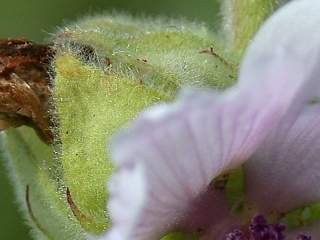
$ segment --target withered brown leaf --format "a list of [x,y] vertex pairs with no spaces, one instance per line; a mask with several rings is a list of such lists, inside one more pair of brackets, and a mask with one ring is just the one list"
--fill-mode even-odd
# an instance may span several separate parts
[[27,125],[33,127],[41,138],[47,143],[51,143],[53,139],[53,135],[51,129],[51,123],[49,115],[49,100],[52,90],[50,83],[51,61],[54,55],[54,51],[52,47],[48,45],[43,45],[24,40],[7,40],[0,40],[0,131],[10,127],[17,127],[23,125]]

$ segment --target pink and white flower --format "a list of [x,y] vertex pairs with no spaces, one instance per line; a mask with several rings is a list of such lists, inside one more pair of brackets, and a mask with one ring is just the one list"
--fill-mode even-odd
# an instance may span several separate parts
[[[184,91],[174,103],[156,106],[144,112],[130,127],[115,138],[112,147],[112,154],[117,170],[109,186],[111,197],[108,207],[113,221],[113,228],[100,239],[115,240],[157,240],[167,233],[176,230],[190,232],[201,230],[200,239],[257,239],[276,240],[284,239],[282,226],[277,224],[267,224],[262,216],[250,215],[245,222],[242,217],[232,215],[223,191],[210,187],[212,180],[218,176],[242,165],[245,172],[246,201],[255,206],[257,214],[283,213],[302,206],[320,201],[320,105],[318,101],[320,90],[320,2],[316,0],[297,0],[289,3],[273,15],[260,30],[248,49],[240,70],[238,84],[222,93],[202,90]],[[313,226],[297,239],[308,239],[311,234],[314,240],[320,238],[320,228]],[[250,232],[241,231],[242,225],[247,225]]]

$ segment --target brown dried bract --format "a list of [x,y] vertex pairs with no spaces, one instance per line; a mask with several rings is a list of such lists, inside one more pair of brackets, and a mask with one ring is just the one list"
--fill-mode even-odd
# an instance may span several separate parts
[[50,79],[50,63],[54,55],[54,51],[50,46],[37,44],[23,40],[0,40],[0,131],[9,127],[17,127],[23,125],[27,125],[33,127],[41,138],[47,143],[52,143],[53,137],[50,127],[51,126],[48,109],[49,102],[49,98],[51,94]]

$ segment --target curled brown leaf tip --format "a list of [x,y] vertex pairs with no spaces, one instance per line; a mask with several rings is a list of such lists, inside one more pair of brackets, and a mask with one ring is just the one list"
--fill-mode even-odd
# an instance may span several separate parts
[[47,143],[52,143],[53,139],[53,135],[50,128],[52,125],[49,115],[49,100],[52,89],[50,85],[51,61],[54,56],[55,52],[50,45],[37,44],[24,40],[10,39],[8,40],[0,40],[0,131],[9,127],[17,127],[23,125],[27,125],[33,127],[41,138]]

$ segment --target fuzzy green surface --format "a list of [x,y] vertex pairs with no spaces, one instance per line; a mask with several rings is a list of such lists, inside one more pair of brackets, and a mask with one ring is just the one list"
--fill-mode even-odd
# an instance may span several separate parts
[[[42,143],[32,129],[24,127],[19,129],[10,129],[1,134],[0,145],[0,151],[1,157],[5,160],[8,171],[15,186],[17,200],[26,219],[28,224],[33,228],[32,235],[37,239],[42,239],[57,240],[64,239],[77,240],[85,239],[85,235],[77,221],[70,217],[72,214],[66,203],[65,196],[56,181],[57,178],[61,178],[58,168],[59,163],[55,162],[52,157],[53,153],[52,148]],[[27,207],[26,196],[26,192],[27,184],[29,188],[30,205],[37,222],[32,219]],[[41,230],[36,224],[40,224]]]
[[96,50],[96,54],[103,60],[107,58],[112,64],[109,70],[130,79],[137,81],[152,87],[163,94],[169,96],[174,95],[181,86],[213,86],[216,88],[224,88],[231,85],[235,82],[237,71],[237,63],[233,63],[231,54],[226,54],[219,38],[208,30],[204,25],[180,20],[172,20],[164,18],[153,19],[151,18],[145,18],[139,19],[124,15],[113,14],[109,16],[99,16],[85,19],[77,23],[76,26],[69,26],[61,31],[56,38],[56,42],[61,42],[65,45],[69,42],[75,42],[91,46]]
[[223,7],[224,23],[225,33],[228,40],[231,48],[235,51],[239,52],[240,56],[242,54],[261,25],[277,8],[280,5],[279,0],[223,0],[222,3]]
[[64,180],[67,187],[69,187],[73,199],[77,206],[87,218],[93,220],[93,224],[86,222],[81,222],[84,228],[94,232],[100,232],[107,229],[109,221],[105,211],[106,205],[106,181],[110,176],[113,169],[106,147],[112,134],[113,134],[128,121],[133,119],[139,111],[148,106],[165,99],[165,98],[152,89],[147,88],[143,85],[137,85],[133,82],[114,75],[107,75],[101,70],[94,67],[85,65],[70,55],[66,54],[58,57],[56,61],[57,76],[56,81],[55,101],[58,109],[59,123],[59,134],[62,142],[61,149],[61,160],[64,171]]
[[173,99],[177,91],[183,86],[225,88],[235,83],[237,67],[222,50],[215,38],[204,26],[182,21],[174,21],[166,19],[137,19],[122,15],[113,15],[105,17],[101,16],[86,19],[58,33],[55,40],[58,52],[55,62],[56,75],[54,100],[57,108],[58,124],[57,137],[61,140],[61,144],[57,147],[60,151],[58,157],[62,164],[64,174],[63,178],[65,186],[69,188],[74,202],[85,218],[77,217],[83,228],[90,232],[101,233],[110,227],[110,221],[106,208],[108,196],[106,184],[113,171],[113,167],[108,150],[108,146],[111,136],[127,123],[135,118],[140,111],[156,103]]

